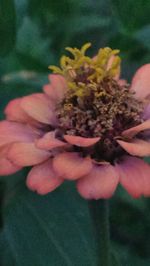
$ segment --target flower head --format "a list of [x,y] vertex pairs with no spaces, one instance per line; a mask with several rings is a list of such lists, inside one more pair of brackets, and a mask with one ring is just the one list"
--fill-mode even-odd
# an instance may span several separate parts
[[150,196],[150,166],[139,157],[150,156],[150,107],[149,103],[150,87],[150,64],[145,65],[138,70],[133,79],[131,85],[124,80],[120,80],[120,58],[118,55],[119,51],[108,48],[100,49],[95,57],[91,58],[85,55],[86,51],[90,46],[90,43],[86,43],[80,50],[76,48],[65,48],[71,53],[71,57],[66,56],[62,56],[60,62],[60,68],[55,66],[49,66],[54,73],[49,76],[50,84],[43,86],[43,93],[37,93],[13,100],[7,106],[5,110],[6,120],[0,122],[0,175],[6,175],[11,174],[19,170],[25,166],[33,166],[27,177],[27,185],[31,190],[36,191],[40,194],[45,194],[52,191],[61,184],[65,180],[75,180],[77,185],[77,190],[84,198],[89,199],[109,198],[113,195],[119,182],[125,188],[132,197]]

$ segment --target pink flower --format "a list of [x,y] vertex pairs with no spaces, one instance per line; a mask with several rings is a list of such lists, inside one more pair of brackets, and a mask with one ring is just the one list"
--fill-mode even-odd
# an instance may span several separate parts
[[117,53],[108,48],[99,51],[98,55],[92,59],[84,55],[89,45],[84,45],[81,50],[68,48],[74,55],[74,60],[67,57],[61,58],[61,69],[56,67],[52,67],[55,73],[61,73],[49,75],[50,84],[43,86],[43,93],[37,93],[13,100],[8,104],[5,110],[6,120],[0,122],[0,175],[7,175],[15,173],[25,166],[33,166],[28,175],[26,182],[28,187],[32,190],[42,195],[52,191],[62,184],[66,180],[75,180],[77,185],[77,189],[81,196],[88,199],[110,198],[114,193],[119,183],[125,188],[132,197],[137,198],[143,195],[150,196],[150,166],[139,157],[150,156],[150,107],[149,103],[150,89],[150,64],[144,65],[138,70],[134,76],[130,86],[123,80],[118,80],[118,74],[120,71],[120,62]]

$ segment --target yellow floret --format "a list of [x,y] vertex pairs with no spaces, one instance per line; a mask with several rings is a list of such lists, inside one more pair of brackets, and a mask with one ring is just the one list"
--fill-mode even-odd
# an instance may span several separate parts
[[[85,55],[86,51],[91,45],[91,43],[87,43],[82,46],[80,50],[76,48],[67,47],[66,50],[72,54],[72,59],[68,56],[63,55],[60,60],[60,68],[55,66],[48,67],[55,73],[63,75],[66,79],[68,83],[68,89],[71,89],[74,95],[76,95],[80,97],[86,94],[86,90],[93,87],[96,92],[96,84],[100,84],[101,81],[106,77],[115,78],[120,72],[120,66],[121,60],[119,56],[118,57],[119,50],[112,50],[111,48],[107,47],[99,49],[98,53],[93,59]],[[83,81],[82,79],[83,76]]]

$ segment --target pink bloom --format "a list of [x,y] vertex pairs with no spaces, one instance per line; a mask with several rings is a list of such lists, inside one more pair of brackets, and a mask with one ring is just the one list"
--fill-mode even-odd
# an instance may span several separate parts
[[[116,80],[117,74],[113,66],[115,56],[114,54],[106,69],[107,75],[101,79],[94,73],[87,67],[88,61],[87,59],[84,71],[80,65],[68,73],[72,79],[68,81],[65,74],[53,74],[49,75],[50,84],[43,86],[43,93],[38,93],[13,100],[8,104],[5,110],[6,120],[0,122],[0,175],[11,175],[25,166],[33,166],[27,177],[26,184],[32,190],[42,195],[52,191],[62,184],[66,180],[75,180],[79,194],[87,199],[110,198],[114,193],[119,183],[125,188],[132,197],[137,198],[143,195],[150,196],[150,166],[139,157],[150,156],[150,109],[149,105],[150,87],[150,64],[144,65],[134,75],[130,88],[127,84],[125,80]],[[67,89],[71,81],[73,86],[79,86],[76,91]],[[92,93],[88,91],[92,83],[94,85]],[[84,94],[83,88],[85,84],[88,94]],[[70,63],[66,63],[65,71]],[[104,91],[101,91],[101,84],[103,85]],[[78,69],[83,71],[81,75]],[[92,98],[92,104],[88,101]],[[90,80],[88,76],[93,75]],[[95,63],[94,59],[91,64]]]

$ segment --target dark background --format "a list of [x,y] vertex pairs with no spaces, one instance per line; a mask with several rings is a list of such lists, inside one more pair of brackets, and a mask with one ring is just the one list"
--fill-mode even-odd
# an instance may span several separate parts
[[[86,42],[92,42],[92,47],[89,51],[89,55],[94,55],[100,47],[108,46],[116,49],[120,49],[122,61],[122,77],[130,81],[135,71],[142,65],[150,61],[150,0],[144,0],[98,0],[54,0],[0,0],[0,114],[2,119],[4,106],[13,98],[35,92],[40,91],[43,84],[47,82],[48,65],[59,64],[59,58],[65,51],[66,46],[80,47]],[[1,223],[0,254],[2,266],[77,266],[96,266],[96,257],[90,219],[87,207],[87,202],[78,195],[73,184],[67,183],[52,193],[43,197],[37,195],[27,190],[25,186],[25,177],[29,169],[25,169],[22,173],[7,177],[1,177]],[[112,265],[141,266],[150,266],[150,200],[144,198],[137,200],[133,199],[120,187],[110,202],[110,213],[112,248]]]

